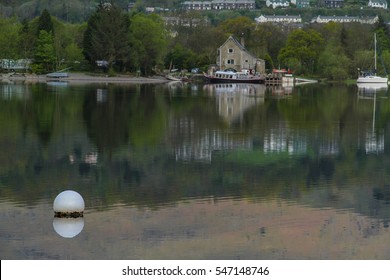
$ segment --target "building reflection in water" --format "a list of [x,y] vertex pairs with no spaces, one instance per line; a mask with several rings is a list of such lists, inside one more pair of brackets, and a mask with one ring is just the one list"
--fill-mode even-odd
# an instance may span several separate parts
[[27,86],[23,84],[5,83],[4,84],[0,84],[0,98],[7,99],[11,100],[10,99],[14,98],[19,99],[29,99],[31,96],[31,92],[30,87]]
[[[253,135],[247,134],[238,136],[231,133],[224,129],[200,128],[196,120],[187,116],[175,120],[171,125],[171,130],[175,134],[174,138],[179,141],[174,146],[175,156],[176,160],[191,161],[193,160],[210,162],[213,151],[224,150],[253,150]],[[305,130],[290,127],[288,120],[281,119],[265,130],[260,141],[264,153],[287,153],[290,155],[299,155],[306,154],[309,149],[315,149],[319,155],[334,156],[340,154],[340,130],[338,125],[334,126],[331,131],[327,130],[327,135],[323,135],[322,140],[313,147]],[[265,103],[266,93],[269,89],[263,85],[251,84],[206,84],[203,89],[208,95],[215,98],[216,102],[216,109],[219,116],[229,127],[233,124],[239,124],[243,122],[245,114],[252,108],[261,104]],[[384,151],[384,134],[373,133],[371,130],[365,140],[366,153],[374,152],[379,153]],[[266,95],[270,98],[276,97]],[[323,133],[319,131],[316,133]]]
[[[195,120],[184,117],[173,122],[171,129],[176,134],[180,135],[181,142],[174,146],[176,160],[181,161],[191,161],[193,160],[210,162],[213,151],[224,150],[252,150],[252,138],[249,136],[242,136],[238,137],[226,132],[222,130],[206,128],[202,129],[196,129]],[[266,86],[258,84],[208,84],[203,87],[205,92],[216,99],[216,105],[218,114],[224,122],[230,126],[233,122],[241,122],[245,112],[254,106],[264,102]]]
[[211,94],[216,98],[218,113],[229,125],[238,120],[242,120],[243,116],[246,111],[252,107],[264,102],[266,86],[261,84],[209,84],[205,86],[205,90]]

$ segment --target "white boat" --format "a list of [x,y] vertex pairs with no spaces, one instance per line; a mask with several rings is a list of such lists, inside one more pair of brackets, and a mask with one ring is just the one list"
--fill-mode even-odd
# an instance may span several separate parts
[[184,77],[175,76],[171,75],[166,75],[166,78],[171,81],[181,82],[185,80],[187,79]]
[[358,77],[357,82],[358,83],[382,83],[387,84],[388,82],[388,78],[384,77],[377,76],[373,74],[368,74]]
[[68,78],[69,76],[70,75],[66,72],[52,72],[54,73],[49,73],[45,76],[48,78],[53,78],[57,79],[64,78]]
[[231,70],[226,70],[224,71],[216,71],[214,75],[210,75],[204,74],[204,78],[211,83],[264,83],[265,79],[264,77],[252,74],[250,71],[246,70],[240,71],[242,72],[238,72]]
[[357,80],[357,83],[388,83],[388,78],[386,77],[381,77],[376,75],[377,63],[376,45],[377,43],[376,36],[376,32],[374,35],[374,64],[375,68],[374,69],[374,73],[370,73],[364,72],[361,73]]

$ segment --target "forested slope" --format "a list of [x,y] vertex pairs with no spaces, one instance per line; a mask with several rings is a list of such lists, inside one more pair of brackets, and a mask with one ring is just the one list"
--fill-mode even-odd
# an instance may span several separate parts
[[[31,19],[40,15],[43,10],[46,9],[50,12],[50,14],[62,20],[73,22],[81,22],[86,21],[90,14],[92,14],[100,0],[34,0],[30,1],[16,0],[0,0],[0,16],[10,17],[15,15],[20,18],[25,19]],[[135,1],[139,5],[152,6],[156,6],[170,8],[174,7],[183,0],[141,0]],[[114,3],[124,9],[126,9],[130,0],[115,0]],[[109,0],[102,2],[111,2]]]

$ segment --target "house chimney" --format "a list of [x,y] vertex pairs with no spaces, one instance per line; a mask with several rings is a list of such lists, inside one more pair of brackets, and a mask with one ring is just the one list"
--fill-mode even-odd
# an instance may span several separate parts
[[241,39],[241,44],[245,49],[245,43],[244,34],[242,34]]

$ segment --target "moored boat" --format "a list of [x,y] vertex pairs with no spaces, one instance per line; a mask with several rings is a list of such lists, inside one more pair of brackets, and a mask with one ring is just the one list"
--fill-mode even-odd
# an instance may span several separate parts
[[366,74],[359,77],[358,77],[357,81],[358,85],[360,83],[364,83],[364,84],[368,83],[379,84],[377,83],[387,84],[388,82],[388,78],[386,77],[381,77],[374,74]]
[[49,73],[45,76],[48,78],[54,78],[58,79],[63,78],[68,78],[69,76],[70,75],[66,72],[52,72],[54,73]]
[[206,79],[206,80],[212,83],[264,83],[265,79],[264,77],[257,75],[253,75],[249,70],[238,72],[231,70],[227,70],[223,71],[216,71],[215,74],[211,75],[203,74]]
[[358,85],[360,83],[364,84],[369,83],[373,83],[377,84],[380,83],[387,84],[388,82],[388,78],[386,77],[381,77],[376,75],[377,65],[377,47],[376,32],[374,35],[374,69],[373,73],[369,72],[361,71],[357,81]]

